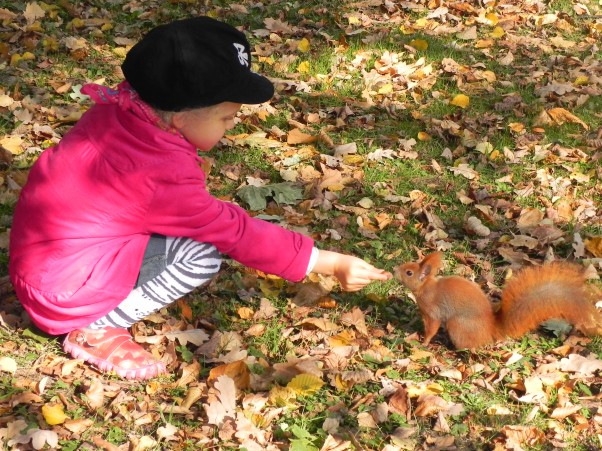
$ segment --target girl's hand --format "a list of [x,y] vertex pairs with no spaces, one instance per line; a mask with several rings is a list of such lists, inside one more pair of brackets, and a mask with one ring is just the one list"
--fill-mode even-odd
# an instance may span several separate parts
[[320,250],[317,262],[313,270],[315,272],[328,275],[334,275],[339,281],[343,290],[348,291],[358,291],[373,281],[386,281],[392,277],[391,273],[377,268],[359,258],[349,255],[328,251]]

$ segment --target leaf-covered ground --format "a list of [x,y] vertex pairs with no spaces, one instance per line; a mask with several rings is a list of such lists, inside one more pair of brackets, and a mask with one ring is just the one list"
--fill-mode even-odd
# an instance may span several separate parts
[[[40,152],[58,142],[90,104],[78,90],[86,81],[115,85],[121,78],[119,66],[129,47],[152,25],[191,15],[207,14],[244,28],[254,45],[256,69],[272,78],[278,91],[271,103],[242,110],[239,124],[205,161],[213,194],[247,207],[253,214],[314,236],[322,248],[354,253],[386,269],[438,248],[446,253],[447,271],[476,281],[495,300],[506,276],[521,266],[562,258],[580,262],[595,285],[602,269],[602,194],[600,160],[602,156],[602,8],[599,1],[506,0],[473,2],[433,0],[295,1],[127,0],[0,1],[0,275],[6,276],[12,209],[32,163]],[[593,450],[602,447],[602,340],[573,334],[556,322],[519,340],[502,342],[473,353],[452,350],[443,332],[427,347],[420,345],[422,325],[414,302],[395,281],[373,285],[356,294],[342,293],[332,279],[315,276],[296,286],[229,262],[211,285],[133,327],[133,336],[166,362],[172,375],[145,382],[130,382],[102,374],[63,353],[58,340],[33,329],[4,276],[0,285],[0,442],[4,449],[87,449],[122,450],[245,449],[249,450],[554,449]]]

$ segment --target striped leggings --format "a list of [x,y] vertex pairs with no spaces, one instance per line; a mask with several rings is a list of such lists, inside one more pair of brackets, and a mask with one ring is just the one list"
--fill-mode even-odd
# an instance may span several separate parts
[[218,273],[221,263],[221,256],[215,247],[210,244],[198,242],[188,238],[175,238],[158,235],[152,235],[146,250],[138,281],[132,292],[112,311],[88,326],[94,329],[102,328],[108,326],[125,328],[168,305],[198,287],[206,283]]

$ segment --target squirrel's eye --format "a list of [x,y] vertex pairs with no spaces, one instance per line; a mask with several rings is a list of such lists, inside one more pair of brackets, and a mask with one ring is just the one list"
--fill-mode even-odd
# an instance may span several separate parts
[[407,270],[406,273],[407,276],[411,276],[413,275],[413,271],[411,270]]

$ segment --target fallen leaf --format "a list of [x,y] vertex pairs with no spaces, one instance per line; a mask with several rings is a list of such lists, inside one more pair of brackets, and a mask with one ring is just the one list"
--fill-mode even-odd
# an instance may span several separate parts
[[561,359],[560,364],[560,370],[568,372],[577,373],[586,376],[593,376],[597,372],[602,370],[602,360],[591,357],[590,358],[582,356],[578,354],[571,354],[566,358]]
[[174,440],[178,440],[176,434],[179,430],[179,428],[169,423],[166,423],[165,426],[158,427],[156,432],[159,439],[167,441]]
[[467,108],[468,107],[470,102],[470,98],[467,96],[463,94],[458,94],[451,100],[450,104],[456,106],[463,108]]
[[56,425],[64,423],[69,417],[64,413],[63,406],[62,404],[46,404],[42,406],[42,413],[46,422],[50,425]]
[[301,73],[309,73],[310,71],[310,63],[307,61],[303,61],[298,65],[297,70]]
[[593,236],[595,237],[588,238],[583,241],[586,249],[596,258],[602,258],[602,236]]
[[304,38],[300,40],[297,45],[297,49],[301,52],[305,53],[309,51],[310,49],[310,43],[308,39],[306,38]]
[[213,389],[215,390],[217,399],[211,401],[207,404],[203,404],[207,415],[209,424],[221,425],[226,417],[236,417],[236,387],[233,379],[226,375],[223,375],[218,377]]
[[249,388],[250,384],[250,371],[245,361],[243,360],[239,360],[233,362],[215,367],[211,369],[207,381],[212,382],[219,379],[224,375],[233,380],[236,387],[241,390]]
[[104,387],[102,383],[99,379],[93,379],[88,390],[87,389],[85,393],[87,401],[87,405],[93,410],[97,410],[104,405],[104,400],[105,396]]
[[426,40],[420,39],[415,39],[411,41],[410,41],[409,45],[417,50],[422,51],[424,51],[428,49],[428,43]]
[[327,319],[323,318],[306,318],[295,325],[305,327],[310,326],[319,329],[323,331],[332,331],[338,329],[339,326]]
[[37,450],[42,450],[47,444],[51,449],[55,449],[58,445],[59,437],[56,431],[48,430],[33,429],[28,432],[28,436],[30,434],[32,447]]
[[208,334],[204,330],[200,329],[188,329],[190,330],[169,332],[164,335],[171,341],[177,341],[183,346],[190,342],[197,346],[199,346],[210,338]]
[[553,108],[547,111],[550,117],[559,125],[561,125],[567,122],[576,123],[582,126],[585,130],[589,130],[590,127],[579,118],[565,109],[558,107],[557,108]]
[[291,145],[302,144],[307,144],[315,142],[318,140],[318,136],[307,134],[303,132],[298,128],[294,128],[288,133],[287,138],[287,144]]
[[18,365],[17,367],[17,362],[12,358],[11,357],[3,356],[4,357],[0,357],[0,371],[7,372],[13,374],[17,371]]
[[311,374],[300,374],[294,377],[287,385],[288,388],[292,390],[299,395],[304,396],[310,395],[320,390],[324,383],[321,379]]

